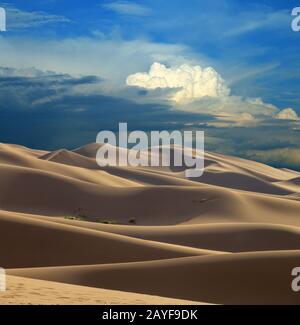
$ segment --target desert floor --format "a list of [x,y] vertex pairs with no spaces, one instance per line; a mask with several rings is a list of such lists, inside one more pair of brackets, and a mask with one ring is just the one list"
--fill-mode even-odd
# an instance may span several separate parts
[[300,266],[300,173],[289,170],[277,169],[256,162],[206,152],[205,161],[205,175],[197,179],[185,179],[185,168],[171,167],[98,167],[95,160],[99,145],[91,144],[72,151],[61,150],[54,152],[38,151],[15,145],[0,144],[0,266],[7,270],[7,291],[0,294],[0,304],[191,304],[195,303],[226,304],[300,304],[300,294],[291,291],[292,269]]

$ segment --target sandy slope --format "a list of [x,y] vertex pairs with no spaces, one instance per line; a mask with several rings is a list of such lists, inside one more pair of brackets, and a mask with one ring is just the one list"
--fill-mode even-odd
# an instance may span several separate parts
[[266,303],[277,304],[300,304],[299,294],[292,291],[290,285],[291,279],[290,272],[300,260],[300,251],[284,251],[282,252],[273,252],[226,254],[218,256],[194,257],[159,261],[102,265],[57,267],[53,268],[27,269],[10,270],[10,274],[32,278],[103,288],[137,292],[162,296],[221,304],[262,304]]
[[[246,252],[257,251],[280,250],[297,250],[300,246],[300,228],[289,226],[270,224],[248,223],[231,223],[207,224],[175,226],[137,226],[111,225],[79,221],[75,221],[58,218],[47,218],[47,220],[61,224],[65,224],[77,226],[84,228],[119,234],[137,238],[145,239],[160,242],[170,243],[185,246],[197,248],[204,248],[217,251],[221,249],[230,252]],[[47,217],[41,217],[45,220]]]
[[88,287],[64,284],[12,276],[8,276],[7,283],[7,291],[4,293],[0,293],[0,305],[9,305],[13,304],[22,305],[91,305],[195,305],[200,303],[189,301],[165,298],[154,296],[100,289],[97,289]]
[[[0,253],[1,266],[6,268],[19,267],[43,266],[77,265],[88,264],[109,263],[173,258],[185,256],[194,256],[210,254],[219,254],[219,252],[182,246],[143,240],[110,233],[75,227],[45,221],[30,219],[25,217],[19,218],[7,213],[0,211],[0,236],[1,240]],[[6,248],[9,247],[9,255]]]
[[[220,304],[227,303],[300,303],[300,296],[291,291],[291,269],[300,265],[300,174],[294,171],[277,169],[258,163],[238,158],[206,152],[205,162],[206,168],[204,176],[198,179],[185,179],[184,168],[166,167],[141,167],[135,168],[113,167],[98,168],[95,158],[99,145],[91,144],[73,151],[61,150],[53,152],[33,150],[16,145],[0,144],[0,263],[10,274],[28,278],[9,277],[13,292],[20,290],[14,299],[11,294],[3,298],[2,303],[82,303],[74,297],[80,291],[83,297],[90,295],[89,303],[128,303],[136,301],[154,301],[147,297],[141,298],[125,293],[131,292]],[[115,300],[115,294],[100,289],[124,290],[119,300]],[[41,282],[33,279],[59,282],[68,284]],[[44,292],[37,295],[38,288]],[[168,300],[158,300],[164,303]]]

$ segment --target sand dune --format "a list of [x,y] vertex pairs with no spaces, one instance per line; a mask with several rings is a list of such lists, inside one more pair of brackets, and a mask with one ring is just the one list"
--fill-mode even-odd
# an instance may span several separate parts
[[[239,192],[203,184],[198,187],[192,186],[132,186],[132,182],[128,187],[115,185],[111,179],[107,180],[105,175],[101,175],[97,185],[70,177],[28,168],[4,165],[0,165],[0,175],[1,179],[0,190],[2,194],[1,201],[1,208],[5,210],[16,211],[45,215],[60,216],[81,216],[127,224],[133,219],[139,225],[171,225],[187,223],[197,223],[222,221],[223,222],[256,222],[286,224],[300,226],[299,212],[300,202],[285,198],[261,195],[248,192]],[[160,202],[160,204],[151,204],[151,202]],[[282,218],[282,213],[286,215],[285,219]],[[264,214],[264,219],[259,215]]]
[[[7,167],[20,167],[29,172],[43,172],[51,175],[67,177],[93,184],[115,186],[138,186],[138,184],[133,183],[128,180],[115,177],[99,169],[95,170],[91,170],[87,168],[80,168],[80,160],[76,163],[75,159],[73,166],[62,163],[57,163],[53,161],[45,159],[45,157],[50,157],[58,152],[53,153],[38,151],[34,154],[32,150],[25,150],[25,149],[9,145],[0,144],[0,166]],[[68,158],[68,151],[64,150],[59,157],[65,160]],[[77,159],[82,157],[78,155]]]
[[127,236],[161,242],[170,243],[185,246],[213,250],[222,250],[228,252],[242,252],[261,251],[284,250],[296,250],[300,249],[300,228],[291,226],[249,223],[205,224],[180,226],[137,226],[111,225],[78,221],[67,220],[60,218],[47,219],[59,223],[73,225],[84,228],[119,234]]
[[59,150],[54,152],[46,153],[46,154],[39,157],[39,159],[68,165],[75,167],[79,167],[89,169],[99,169],[96,164],[95,160],[92,159],[67,150]]
[[[274,168],[255,162],[208,152],[205,157],[205,175],[198,179],[185,179],[185,168],[169,167],[98,167],[95,159],[99,144],[92,144],[70,151],[64,149],[53,152],[34,150],[15,145],[0,144],[0,266],[7,268],[11,274],[22,278],[8,277],[13,289],[6,296],[0,295],[0,303],[72,303],[72,298],[79,303],[85,303],[73,297],[78,293],[87,298],[86,303],[151,303],[172,303],[167,299],[156,297],[138,297],[135,293],[216,304],[258,304],[300,303],[300,296],[291,290],[291,269],[300,265],[300,174],[294,171]],[[123,292],[116,301],[115,293],[100,289],[119,290]],[[39,289],[46,291],[38,296],[33,293]],[[48,289],[53,287],[56,298]],[[19,290],[14,299],[11,293]],[[29,300],[23,299],[29,293]]]
[[218,256],[195,257],[149,262],[101,265],[37,269],[29,269],[9,270],[10,274],[14,275],[73,284],[110,289],[119,289],[123,291],[131,291],[162,296],[221,304],[296,304],[300,303],[299,294],[292,291],[290,285],[291,280],[290,272],[299,261],[300,257],[300,251],[273,252],[226,254]]
[[[115,234],[75,227],[45,221],[29,219],[25,217],[21,218],[15,217],[10,214],[0,212],[0,254],[1,266],[7,268],[18,267],[74,265],[125,262],[172,258],[186,256],[193,256],[209,254],[218,254],[219,252],[198,249],[177,245],[147,241],[135,238],[131,238]],[[9,247],[9,255],[6,248]]]
[[89,158],[95,159],[98,150],[101,146],[101,144],[95,143],[91,143],[76,149],[73,151],[76,153]]

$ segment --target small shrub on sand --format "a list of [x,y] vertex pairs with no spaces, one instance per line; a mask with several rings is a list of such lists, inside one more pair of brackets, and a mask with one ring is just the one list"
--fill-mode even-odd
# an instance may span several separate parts
[[98,223],[114,225],[114,224],[118,224],[118,222],[111,220],[105,220],[97,218],[91,218],[84,216],[65,216],[64,219],[75,221],[82,221]]

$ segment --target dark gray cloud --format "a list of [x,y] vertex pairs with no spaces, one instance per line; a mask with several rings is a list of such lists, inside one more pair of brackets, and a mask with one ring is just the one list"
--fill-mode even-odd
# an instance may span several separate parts
[[262,125],[252,128],[227,128],[225,129],[213,127],[207,128],[203,125],[203,129],[206,131],[207,147],[209,150],[231,155],[239,156],[244,158],[259,161],[280,168],[288,168],[298,170],[300,171],[300,133],[284,124],[272,124],[268,125]]
[[185,124],[191,121],[203,122],[212,118],[204,115],[174,111],[167,105],[150,103],[146,104],[140,104],[127,99],[92,93],[90,91],[84,92],[80,87],[92,87],[96,85],[101,85],[102,80],[94,76],[88,76],[80,78],[75,78],[68,75],[59,75],[52,73],[43,73],[37,70],[30,71],[26,70],[19,71],[7,69],[0,69],[0,137],[2,142],[16,143],[37,148],[54,149],[62,147],[72,148],[95,141],[97,133],[102,130],[117,130],[119,122],[127,122],[130,129],[143,129],[141,130],[183,128]]
[[94,76],[87,76],[75,78],[65,74],[56,74],[52,72],[44,73],[35,69],[29,69],[19,70],[8,68],[0,68],[0,110],[10,110],[14,111],[21,110],[31,111],[36,105],[38,109],[41,106],[35,103],[46,101],[51,101],[51,97],[59,96],[60,97],[73,91],[74,87],[101,83],[102,80]]

